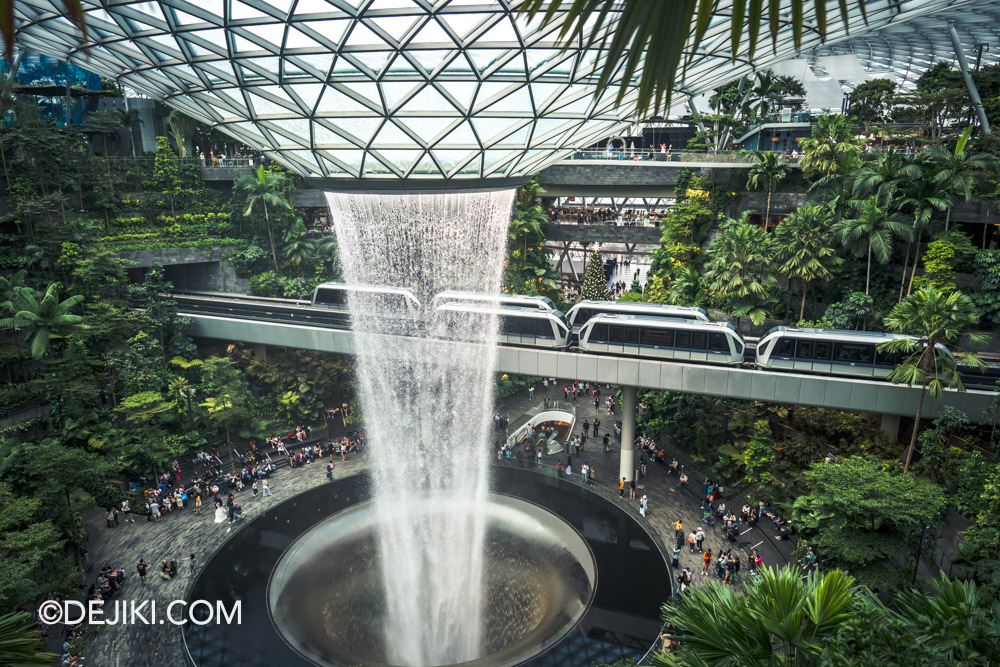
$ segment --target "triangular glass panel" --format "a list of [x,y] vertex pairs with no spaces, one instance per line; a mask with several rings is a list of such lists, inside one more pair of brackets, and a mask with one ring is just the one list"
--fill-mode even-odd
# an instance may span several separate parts
[[555,100],[567,87],[563,84],[532,82],[530,86],[534,104],[536,110],[539,114],[548,107],[548,103]]
[[356,174],[360,172],[361,166],[366,152],[362,150],[346,149],[340,149],[330,153],[331,157],[345,165],[348,170]]
[[347,38],[345,45],[349,47],[370,46],[387,46],[383,39],[361,22],[355,22],[353,28]]
[[[378,159],[377,155],[373,153],[369,153],[365,161],[363,172],[364,175],[372,175],[381,176],[396,175],[392,168]],[[392,162],[386,159],[385,162]]]
[[481,85],[476,100],[475,109],[481,109],[497,100],[503,94],[516,90],[516,87],[510,83],[485,81]]
[[484,22],[493,18],[493,14],[483,13],[450,13],[442,13],[438,15],[438,20],[443,22],[452,29],[459,39],[464,41],[472,31],[476,29]]
[[338,130],[346,133],[357,139],[362,143],[367,144],[382,121],[382,117],[345,117],[327,119],[327,123]]
[[477,75],[475,70],[471,65],[468,59],[461,55],[451,59],[442,71],[442,73],[449,74],[461,74],[473,80],[477,80]]
[[[532,136],[532,145],[544,144],[545,145],[558,145],[564,136],[571,134],[578,128],[581,123],[577,120],[569,121],[565,119],[539,119],[535,124],[535,130]],[[567,127],[567,122],[573,123]]]
[[285,119],[279,120],[264,121],[265,123],[272,131],[278,133],[297,144],[308,147],[310,143],[309,126],[308,121],[301,119]]
[[449,126],[455,122],[456,118],[450,117],[397,117],[395,122],[404,124],[417,136],[423,138],[429,143],[446,131]]
[[515,51],[513,57],[509,57],[505,62],[496,69],[496,73],[508,76],[515,76],[524,77],[526,76],[524,60],[523,56],[520,51]]
[[345,32],[352,22],[350,19],[334,19],[330,20],[303,21],[295,24],[310,29],[331,42],[339,45],[342,41]]
[[520,153],[507,150],[486,150],[483,155],[484,163],[484,176],[490,172],[501,167]]
[[312,14],[320,14],[330,11],[330,5],[324,0],[297,0],[293,16],[300,16]]
[[465,121],[460,124],[435,145],[438,147],[448,148],[452,146],[459,146],[479,147],[479,143],[475,134],[468,121]]
[[517,34],[507,15],[503,15],[503,18],[481,35],[476,38],[476,43],[493,42],[498,42],[515,46],[519,45],[518,41]]
[[466,163],[456,172],[452,175],[479,175],[481,171],[481,167],[482,159],[481,155],[476,155],[472,160]]
[[[394,55],[395,51],[358,51],[347,54],[347,55],[377,75],[384,68],[390,57]],[[343,53],[341,59],[343,59]]]
[[148,1],[146,2],[139,2],[128,5],[129,8],[143,13],[147,15],[165,22],[164,16],[158,2]]
[[270,81],[276,81],[280,64],[280,60],[276,57],[266,56],[258,56],[250,58],[244,58],[238,61],[240,63],[252,68],[257,75]]
[[329,73],[335,54],[329,53],[320,53],[316,54],[302,54],[293,56],[288,59],[300,63],[316,75],[320,76],[322,80],[325,80]]
[[394,109],[401,100],[412,91],[416,89],[420,84],[412,82],[383,81],[381,85],[382,94],[385,99],[385,103],[389,110]]
[[150,47],[155,48],[159,48],[155,45],[165,47],[165,50],[171,53],[181,53],[177,42],[171,35],[163,34],[159,34],[157,35],[152,35],[142,38],[137,41],[145,41],[150,40],[156,44],[149,44]]
[[518,88],[488,107],[488,113],[509,112],[532,115],[534,112],[532,105],[531,97],[524,88]]
[[234,31],[229,32],[232,37],[234,50],[238,53],[256,52],[265,51],[265,48],[259,44],[242,36]]
[[477,154],[477,151],[459,150],[440,150],[434,149],[433,152],[435,158],[445,172],[450,173],[456,169],[469,158]]
[[458,55],[458,51],[453,51],[437,49],[423,50],[415,49],[411,50],[409,49],[405,52],[409,59],[415,63],[425,72],[430,73],[437,69],[440,65],[449,59]]
[[404,74],[418,74],[419,72],[415,65],[402,55],[402,53],[398,53],[385,71],[391,75]]
[[515,130],[518,125],[524,123],[526,119],[513,118],[473,116],[472,122],[481,140],[487,145],[492,144],[495,140],[508,134]]
[[338,79],[348,77],[367,77],[355,63],[340,55],[333,67],[332,74]]
[[524,126],[496,142],[495,146],[512,147],[523,147],[527,141],[531,125],[530,123],[529,123],[524,125]]
[[172,8],[176,24],[183,26],[199,24],[206,22],[206,19],[201,18],[175,8]]
[[321,158],[320,163],[327,175],[347,173],[345,169],[332,161],[320,155]]
[[248,122],[240,122],[236,123],[232,123],[230,127],[236,128],[244,135],[250,138],[252,144],[261,144],[264,142],[264,138],[256,125]]
[[424,87],[421,91],[402,106],[400,110],[405,113],[410,113],[417,114],[428,111],[433,112],[452,111],[454,108],[448,100],[441,95],[436,89],[429,85]]
[[479,73],[484,72],[508,52],[506,50],[496,49],[469,49],[465,53]]
[[301,31],[291,27],[288,28],[285,44],[285,49],[297,49],[302,48],[321,49],[328,49],[327,45],[323,45]]
[[415,146],[417,142],[390,121],[386,120],[381,129],[380,129],[371,143],[372,147],[394,147],[398,146],[402,147]]
[[593,102],[593,98],[589,95],[585,95],[571,102],[563,101],[570,95],[569,90],[562,96],[552,105],[548,111],[555,113],[585,115]]
[[371,102],[377,109],[382,110],[382,104],[377,85],[373,82],[365,81],[350,81],[340,84],[346,89],[358,96]]
[[455,43],[448,33],[441,27],[437,21],[429,19],[418,31],[414,37],[409,42],[410,45],[419,44],[434,44],[443,43],[449,46]]
[[302,83],[298,83],[289,86],[300,99],[303,110],[307,115],[311,115],[314,108],[325,86],[319,83],[310,84]]
[[315,147],[331,147],[331,148],[348,146],[352,143],[347,139],[332,131],[323,124],[318,122],[313,122],[313,139]]
[[328,86],[321,97],[316,113],[318,114],[371,112],[371,109],[344,93]]
[[557,49],[534,49],[526,49],[524,52],[529,72],[533,71],[543,66],[547,63],[552,62],[564,53]]
[[288,116],[289,110],[278,104],[261,96],[251,93],[247,93],[252,103],[255,117],[270,115],[281,115]]
[[282,44],[284,38],[285,28],[285,24],[281,23],[268,23],[270,24],[248,25],[242,26],[242,29],[247,31],[257,37],[262,42],[276,49]]
[[387,161],[405,174],[424,153],[422,150],[410,150],[394,149],[392,150],[379,150],[378,154],[383,161]]
[[427,152],[419,160],[411,173],[414,175],[440,175],[440,171],[433,159],[431,153]]
[[367,10],[394,9],[415,9],[417,8],[411,0],[372,0]]
[[320,171],[316,163],[316,156],[310,151],[305,151],[295,150],[289,151],[282,151],[285,156],[292,159],[297,163],[303,166],[308,175],[319,175]]
[[449,95],[457,102],[459,109],[464,112],[470,110],[475,96],[480,84],[473,82],[465,82],[447,81],[436,84],[438,86]]
[[374,17],[364,19],[366,23],[372,24],[385,33],[397,44],[401,42],[403,38],[416,23],[417,19],[411,16],[386,16],[382,17]]
[[246,19],[255,19],[269,16],[265,13],[249,5],[238,0],[230,0],[230,14],[229,18],[237,20]]

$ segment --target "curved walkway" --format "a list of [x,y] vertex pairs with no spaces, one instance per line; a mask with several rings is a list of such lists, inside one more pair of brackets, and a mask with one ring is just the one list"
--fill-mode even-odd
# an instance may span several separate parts
[[[227,533],[228,524],[214,524],[214,508],[209,497],[201,514],[195,515],[190,508],[167,515],[160,523],[148,522],[144,516],[136,516],[136,523],[123,523],[112,529],[106,528],[103,511],[96,510],[85,517],[89,552],[87,585],[92,584],[104,563],[127,572],[127,580],[113,600],[155,601],[160,610],[171,600],[184,598],[191,579],[181,558],[193,553],[204,564],[225,540],[250,522],[269,503],[278,502],[326,482],[326,460],[295,468],[281,467],[268,480],[274,496],[254,498],[249,488],[237,493],[237,501],[244,509],[243,517],[232,526],[232,533]],[[180,667],[185,664],[179,627],[167,624],[151,626],[105,626],[91,631],[84,653],[88,664],[113,667],[155,663]],[[687,532],[701,523],[699,492],[700,481],[693,476],[689,487],[677,487],[677,477],[666,473],[666,466],[650,464],[647,476],[639,480],[636,496],[649,495],[648,519],[670,551],[675,543],[673,522],[680,518]],[[600,438],[590,438],[585,451],[573,459],[576,472],[586,460],[597,467],[597,483],[616,490],[619,449],[616,440],[607,454],[600,451]],[[783,559],[765,533],[770,527],[766,522],[740,539],[744,547],[763,541],[759,548],[768,564],[782,563]],[[580,398],[576,404],[578,418],[574,434],[581,432],[583,420],[602,419],[601,435],[611,429],[618,417],[594,411],[593,402]],[[498,409],[514,418],[545,395],[539,385],[535,401],[529,402],[526,395],[499,401]],[[364,469],[366,460],[357,455],[343,463],[335,458],[334,478],[347,477]],[[694,585],[703,585],[712,578],[697,576],[702,555],[690,553],[685,543],[679,563],[695,572]],[[706,527],[705,547],[715,552],[735,545],[726,542],[719,527]],[[170,581],[159,578],[159,563],[163,560],[177,560],[180,574]],[[147,585],[141,585],[135,566],[143,558],[148,566]],[[542,461],[548,465],[565,456],[553,455]],[[561,387],[548,390],[554,400]],[[638,507],[638,500],[629,501],[626,495],[624,502]]]

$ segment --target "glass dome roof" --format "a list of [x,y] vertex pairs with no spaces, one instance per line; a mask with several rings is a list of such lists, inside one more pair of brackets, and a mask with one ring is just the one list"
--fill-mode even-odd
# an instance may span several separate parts
[[[619,108],[614,102],[617,85],[602,93],[594,87],[605,60],[597,49],[555,49],[559,21],[543,30],[517,13],[520,0],[163,0],[84,0],[90,43],[82,49],[78,32],[61,13],[59,0],[18,0],[14,5],[19,47],[70,61],[108,77],[120,77],[125,84],[265,152],[301,175],[318,178],[395,180],[513,178],[531,174],[574,149],[619,132],[635,120],[631,93]],[[745,58],[731,59],[728,16],[723,1],[682,82],[677,99],[709,90],[752,70]],[[959,16],[967,3],[950,0],[867,0],[868,23],[850,20],[850,39],[949,7],[948,18]],[[790,27],[783,21],[774,48],[764,36],[754,64],[760,68],[795,55]],[[831,23],[827,45],[849,37],[831,4]],[[821,45],[816,31],[808,29],[812,8],[808,6],[803,52]]]

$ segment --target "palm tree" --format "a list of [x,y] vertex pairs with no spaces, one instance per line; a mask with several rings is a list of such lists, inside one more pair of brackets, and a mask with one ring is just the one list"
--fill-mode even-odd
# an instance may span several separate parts
[[37,665],[43,667],[54,664],[60,658],[54,654],[43,652],[45,641],[37,624],[33,622],[31,616],[25,612],[14,612],[0,615],[0,664],[22,667]]
[[39,302],[34,291],[23,287],[17,291],[19,309],[12,318],[15,323],[31,325],[32,330],[30,347],[32,356],[36,359],[40,359],[49,351],[51,340],[81,329],[83,320],[81,316],[69,312],[85,299],[82,295],[71,296],[63,301],[59,301],[59,283],[51,283]]
[[[948,185],[926,175],[911,182],[908,187],[904,189],[899,205],[912,211],[916,249],[912,270],[910,274],[909,285],[906,290],[907,295],[911,294],[913,282],[918,264],[921,238],[930,225],[935,212],[949,210],[953,201]],[[899,301],[903,298],[903,287],[906,281],[906,264],[904,263],[903,277],[901,281]],[[908,243],[907,261],[909,257],[909,245]]]
[[818,205],[806,205],[801,207],[787,217],[775,230],[776,245],[779,249],[779,255],[783,261],[778,271],[790,278],[798,278],[803,286],[799,320],[803,319],[808,285],[813,279],[827,280],[833,276],[827,266],[842,263],[840,258],[836,257],[834,249],[828,246],[830,214],[826,207]]
[[669,290],[669,300],[671,304],[691,306],[698,305],[703,289],[703,279],[696,266],[687,265],[670,283]]
[[294,266],[299,267],[300,275],[304,280],[304,268],[307,262],[316,257],[316,243],[308,237],[306,228],[301,220],[297,220],[294,224],[283,233],[283,241],[285,245],[283,252],[286,259]]
[[[608,88],[615,75],[621,71],[621,83],[617,92],[616,104],[621,104],[628,93],[637,92],[637,113],[644,116],[648,110],[669,110],[672,94],[687,68],[694,60],[684,55],[698,52],[710,26],[718,27],[718,21],[713,20],[713,9],[724,9],[718,17],[730,25],[730,52],[734,61],[738,57],[753,62],[762,26],[771,25],[772,43],[777,41],[779,22],[790,25],[796,49],[801,47],[806,0],[791,0],[781,3],[756,0],[722,5],[718,0],[698,0],[690,2],[652,2],[644,0],[529,0],[520,9],[531,19],[541,13],[543,26],[557,24],[561,27],[558,40],[563,49],[600,45],[607,52],[607,62],[596,85],[601,90]],[[810,19],[816,32],[825,40],[828,25],[826,6],[818,4]],[[606,36],[607,12],[620,6],[621,15]],[[851,19],[849,1],[839,3],[841,19],[846,26]]]
[[[953,153],[938,146],[926,147],[923,152],[925,157],[934,165],[936,182],[947,186],[953,199],[968,202],[972,197],[974,188],[984,172],[996,172],[1000,167],[1000,161],[994,156],[988,153],[973,154],[966,151],[967,144],[972,128],[968,127],[961,133]],[[945,230],[947,231],[950,224],[950,206],[946,213]]]
[[867,253],[867,266],[865,294],[869,294],[871,271],[871,262],[873,253],[880,264],[886,264],[891,259],[894,239],[896,235],[906,239],[913,229],[905,223],[901,215],[891,211],[889,204],[881,205],[879,196],[871,196],[860,202],[855,202],[856,218],[842,219],[833,225],[831,230],[834,236],[838,238],[845,247],[852,249],[857,257]]
[[292,208],[291,204],[285,196],[284,191],[287,186],[287,177],[283,174],[265,171],[261,164],[254,175],[246,175],[238,177],[235,182],[234,186],[246,194],[246,208],[243,216],[249,216],[258,208],[262,208],[270,244],[275,271],[279,271],[277,257],[269,212],[269,208],[274,208],[287,210]]
[[768,228],[771,199],[774,188],[790,173],[789,165],[785,164],[779,154],[771,152],[754,151],[750,154],[756,161],[748,172],[747,188],[753,190],[765,189],[767,193],[764,221],[764,231],[766,232]]
[[860,142],[856,138],[853,123],[846,115],[833,115],[821,116],[813,127],[811,137],[804,139],[800,144],[803,154],[799,163],[804,171],[819,174],[822,181],[838,174],[843,175],[850,173],[855,163],[860,159],[862,151]]
[[[972,353],[960,351],[958,358],[937,348],[938,345],[954,345],[964,330],[978,323],[979,317],[975,306],[969,297],[958,291],[943,293],[931,286],[919,290],[898,303],[884,321],[889,330],[908,335],[879,345],[879,351],[901,354],[902,359],[889,376],[889,380],[896,383],[922,387],[915,417],[915,424],[905,459],[904,472],[908,470],[919,432],[919,424],[925,395],[929,392],[932,397],[939,398],[946,387],[964,391],[964,386],[957,366],[961,364],[982,369],[987,365]],[[986,344],[990,338],[986,333],[968,333],[968,339],[974,344]]]
[[862,199],[871,195],[894,196],[911,179],[918,179],[924,174],[920,166],[910,159],[896,151],[892,146],[884,150],[874,150],[869,152],[870,161],[864,164],[853,176],[853,195],[855,199]]
[[176,110],[171,110],[166,117],[165,122],[168,132],[176,147],[181,161],[186,156],[184,154],[194,152],[190,149],[191,139],[196,130],[196,121],[182,113]]
[[[684,595],[684,604],[664,604],[661,617],[668,625],[667,636],[681,644],[676,654],[655,654],[652,663],[654,667],[682,664],[701,665],[719,665],[818,664],[826,641],[855,616],[851,606],[857,594],[852,576],[835,569],[821,574],[815,570],[804,579],[796,566],[780,568],[760,568],[757,582],[747,585],[744,596],[728,586],[715,582],[702,587],[690,587]],[[719,632],[724,627],[740,628],[738,632]]]
[[759,228],[747,222],[745,218],[738,221],[730,220],[723,224],[722,233],[708,248],[709,259],[706,265],[705,279],[710,293],[720,299],[729,299],[733,301],[733,314],[739,317],[748,316],[753,323],[759,325],[766,319],[767,313],[762,304],[770,295],[771,288],[777,283],[777,277],[772,268],[773,256],[771,239]]
[[143,123],[139,110],[135,109],[116,108],[112,111],[117,120],[127,133],[133,157],[136,157],[137,154],[133,131],[133,127],[137,124],[141,127]]
[[322,262],[328,262],[330,265],[330,275],[335,278],[340,277],[341,271],[339,256],[339,247],[337,243],[336,236],[332,234],[323,234],[316,243],[315,248],[315,256]]

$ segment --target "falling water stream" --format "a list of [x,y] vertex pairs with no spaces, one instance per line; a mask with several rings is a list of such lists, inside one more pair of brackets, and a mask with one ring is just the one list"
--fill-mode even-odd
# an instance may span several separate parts
[[355,293],[348,297],[355,342],[358,387],[367,435],[375,504],[383,525],[379,533],[379,558],[384,586],[387,657],[392,664],[425,667],[465,662],[479,657],[482,640],[484,514],[478,511],[489,492],[488,470],[497,333],[496,317],[464,324],[465,331],[446,330],[430,316],[430,301],[435,293],[450,289],[499,294],[513,190],[495,192],[412,195],[326,194],[347,284],[409,287],[423,304],[416,310],[394,296]]

